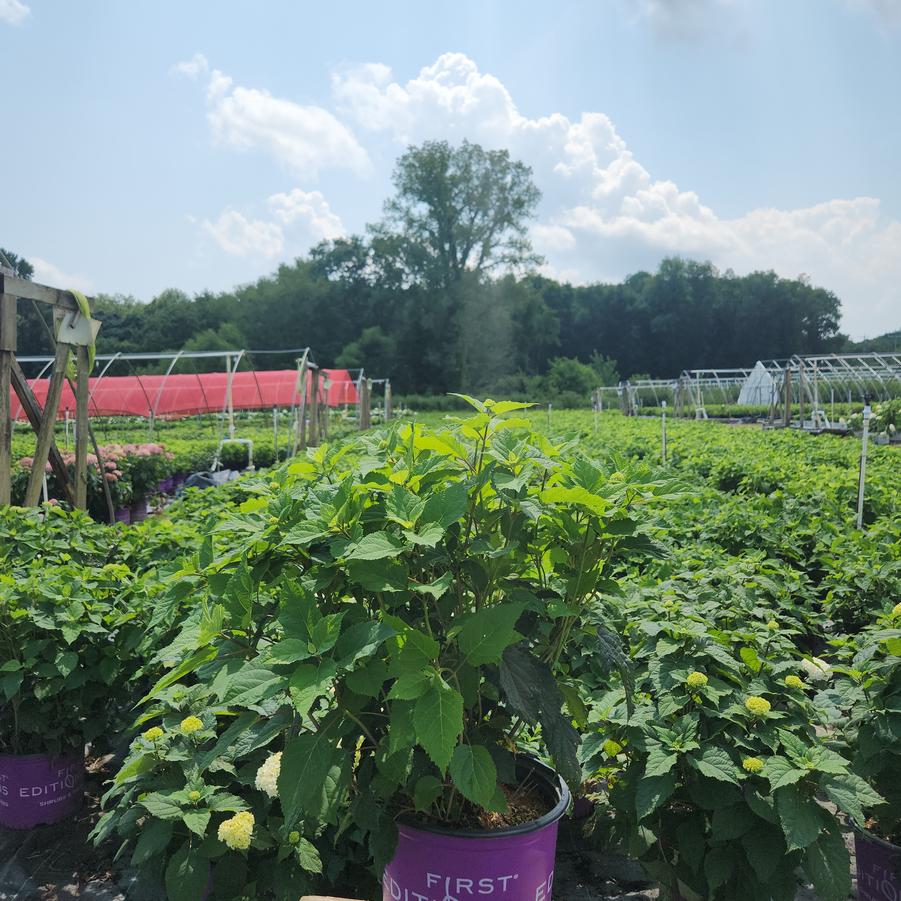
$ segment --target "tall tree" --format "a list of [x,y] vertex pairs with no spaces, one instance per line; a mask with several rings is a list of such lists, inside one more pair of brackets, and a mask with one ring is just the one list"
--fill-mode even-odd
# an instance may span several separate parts
[[521,162],[512,160],[507,150],[488,151],[465,140],[457,148],[445,141],[435,141],[409,148],[397,161],[393,177],[396,194],[386,202],[384,221],[371,229],[374,238],[385,244],[394,236],[394,245],[409,279],[434,288],[448,289],[459,283],[467,271],[480,277],[492,271],[519,268],[538,262],[527,236],[527,223],[533,216],[541,195],[532,178],[532,170]]
[[0,247],[0,265],[3,265],[3,258],[5,257],[15,274],[22,279],[31,280],[35,271],[29,261],[13,252]]

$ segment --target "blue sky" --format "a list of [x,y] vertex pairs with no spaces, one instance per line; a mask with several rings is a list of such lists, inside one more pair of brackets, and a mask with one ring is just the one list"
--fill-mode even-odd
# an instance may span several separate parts
[[548,2],[297,2],[0,0],[0,76],[2,91],[0,243],[36,262],[38,278],[56,284],[149,299],[165,287],[219,290],[254,279],[303,254],[318,239],[358,231],[379,216],[394,160],[408,144],[441,137],[504,147],[531,165],[544,196],[532,236],[550,275],[575,281],[617,280],[674,252],[743,272],[764,267],[790,277],[803,273],[842,297],[845,329],[855,338],[901,327],[901,0],[611,0]]

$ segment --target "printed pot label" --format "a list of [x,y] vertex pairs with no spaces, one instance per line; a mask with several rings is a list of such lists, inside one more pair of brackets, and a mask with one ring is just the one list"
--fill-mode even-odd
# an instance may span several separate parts
[[11,755],[0,756],[0,824],[14,829],[27,829],[37,825],[55,823],[77,812],[82,804],[85,774],[83,754],[72,754],[54,758],[42,755],[15,756]]
[[382,901],[550,901],[553,889],[557,826],[555,821],[541,829],[520,835],[497,838],[470,838],[440,835],[400,826],[397,851],[382,877]]
[[858,895],[859,901],[901,901],[901,847],[893,846],[875,841],[859,833],[855,833],[855,851],[857,867]]

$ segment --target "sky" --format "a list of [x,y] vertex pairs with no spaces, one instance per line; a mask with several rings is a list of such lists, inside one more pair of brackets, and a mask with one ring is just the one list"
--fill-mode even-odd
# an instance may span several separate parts
[[843,302],[843,330],[856,339],[901,327],[901,0],[484,0],[424,3],[420,0],[334,0],[330,3],[227,0],[0,0],[0,244],[32,261],[38,280],[57,286],[150,299],[165,288],[222,291],[271,273],[322,239],[360,232],[380,217],[395,161],[408,145],[439,138],[505,148],[530,166],[543,197],[530,233],[548,275],[578,283],[618,280],[676,254],[742,273],[765,268],[833,290]]

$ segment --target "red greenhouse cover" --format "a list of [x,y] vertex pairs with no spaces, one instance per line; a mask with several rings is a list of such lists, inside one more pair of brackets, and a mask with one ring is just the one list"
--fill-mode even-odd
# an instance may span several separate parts
[[[228,375],[222,371],[213,373],[128,376],[107,376],[89,379],[90,400],[89,410],[90,416],[113,416],[124,415],[146,417],[174,418],[207,413],[218,413],[225,410]],[[233,375],[232,403],[234,410],[250,410],[294,406],[299,399],[297,370],[292,369],[281,370],[238,372]],[[320,370],[319,397],[333,407],[358,402],[356,386],[346,369],[325,370]],[[67,381],[63,388],[57,416],[63,418],[67,409],[74,416],[75,398]],[[41,407],[45,403],[50,379],[43,378],[29,381]],[[13,418],[24,419],[25,415],[16,397],[12,395]],[[309,400],[312,376],[308,371],[306,389]],[[328,380],[327,396],[323,386]]]

